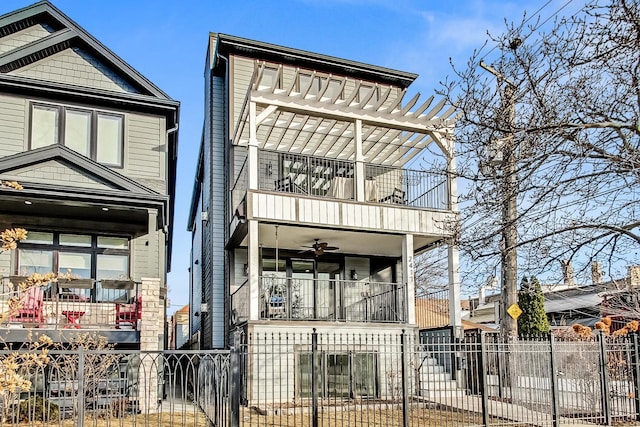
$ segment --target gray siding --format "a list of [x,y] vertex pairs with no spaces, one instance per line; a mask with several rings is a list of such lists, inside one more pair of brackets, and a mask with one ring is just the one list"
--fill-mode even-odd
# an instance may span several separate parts
[[81,188],[104,189],[113,189],[113,188],[95,180],[95,179],[82,171],[62,162],[53,160],[41,163],[14,170],[7,174],[1,174],[3,179],[21,182],[27,182],[67,186]]
[[126,123],[125,128],[126,141],[125,144],[126,153],[125,164],[125,174],[133,179],[140,178],[164,180],[165,176],[165,168],[164,168],[166,156],[165,133],[165,122],[163,118],[155,116],[128,113],[125,118]]
[[245,100],[254,71],[254,60],[248,58],[235,56],[232,63],[233,67],[231,71],[233,74],[233,95],[231,100],[233,109],[232,114],[232,122],[230,126],[230,132],[234,131]]
[[201,322],[202,316],[193,316],[194,312],[199,312],[202,301],[203,273],[203,268],[204,263],[202,259],[203,252],[203,225],[201,213],[202,211],[202,192],[198,196],[198,211],[195,217],[192,234],[191,266],[190,289],[190,323],[191,327],[190,338],[201,329]]
[[26,149],[25,140],[25,129],[27,122],[25,115],[26,109],[26,104],[24,98],[2,95],[0,95],[0,157],[22,152]]
[[164,273],[160,273],[164,267],[160,265],[162,262],[159,251],[159,231],[151,231],[150,233],[132,240],[131,247],[132,256],[131,263],[131,275],[134,280],[139,281],[142,277],[159,278],[164,282]]
[[[10,252],[6,252],[0,253],[0,277],[11,275],[13,274],[12,267],[11,269],[12,264],[11,261],[12,251]],[[4,227],[2,227],[2,230],[4,230]]]
[[224,90],[225,84],[224,79],[215,76],[212,80],[212,88],[211,125],[211,138],[209,142],[211,153],[210,161],[211,165],[211,195],[209,213],[209,222],[212,226],[211,233],[211,282],[210,307],[209,312],[212,320],[211,343],[212,348],[223,348],[225,344],[225,299],[226,295],[225,276],[225,240],[224,231],[227,226],[226,221],[226,191],[219,190],[226,188],[225,175],[226,171],[225,164],[225,125]]
[[14,71],[8,74],[40,80],[49,81],[118,92],[136,93],[135,89],[120,78],[112,71],[91,55],[79,48],[71,48],[50,56],[27,66]]
[[4,37],[0,39],[0,54],[3,54],[9,51],[20,47],[49,35],[50,31],[41,25],[37,24],[30,27]]

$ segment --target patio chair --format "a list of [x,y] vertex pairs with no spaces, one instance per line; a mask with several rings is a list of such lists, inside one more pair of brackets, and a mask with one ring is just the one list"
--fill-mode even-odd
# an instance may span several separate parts
[[406,204],[405,191],[402,190],[397,188],[394,188],[392,193],[383,198],[379,200],[379,202],[384,203],[402,204]]
[[38,286],[33,286],[23,292],[23,293],[20,299],[20,306],[10,317],[10,321],[41,323],[43,322],[43,290]]
[[129,304],[124,304],[116,303],[116,328],[120,329],[121,322],[122,323],[130,325],[135,328],[137,325],[137,321],[141,320],[142,312],[142,295],[138,294],[134,301]]

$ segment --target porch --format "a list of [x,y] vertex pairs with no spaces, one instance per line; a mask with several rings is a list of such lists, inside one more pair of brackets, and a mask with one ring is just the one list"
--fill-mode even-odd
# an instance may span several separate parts
[[[407,319],[406,306],[406,288],[403,284],[350,280],[290,278],[271,275],[260,277],[259,319],[263,320],[270,319],[307,321],[312,320],[358,322],[404,323]],[[247,301],[249,289],[247,281],[232,294],[232,311],[235,316],[235,324],[249,320]]]
[[91,279],[59,280],[41,287],[37,286],[25,289],[20,288],[17,284],[25,282],[26,278],[22,276],[11,276],[0,279],[3,291],[0,297],[0,310],[4,315],[0,328],[5,328],[19,336],[21,330],[39,329],[43,332],[84,332],[91,330],[122,332],[138,332],[141,318],[142,300],[139,283],[128,281],[107,280],[95,281]]

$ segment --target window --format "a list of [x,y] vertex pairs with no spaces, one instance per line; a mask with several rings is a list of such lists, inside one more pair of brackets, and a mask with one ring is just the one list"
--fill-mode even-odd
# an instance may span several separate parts
[[[18,275],[26,276],[35,273],[41,273],[54,272],[62,274],[70,273],[73,278],[116,279],[129,279],[129,240],[125,237],[102,236],[59,233],[29,232],[28,239],[19,244],[16,270]],[[75,293],[97,302],[116,301],[125,301],[128,297],[126,289],[102,289],[101,283],[97,282],[93,289],[74,289]],[[47,298],[52,298],[52,293],[61,292],[54,283],[54,288],[45,293]]]
[[367,104],[373,104],[377,102],[379,98],[378,95],[378,89],[376,86],[364,85],[360,85],[358,92],[358,102],[362,102],[367,100]]
[[309,88],[306,94],[311,96],[315,96],[323,89],[323,85],[327,84],[327,79],[329,79],[328,86],[321,97],[326,98],[330,98],[343,99],[342,82],[336,79],[331,79],[327,76],[313,76],[310,74],[299,73],[298,78],[298,91],[301,92]]
[[279,72],[278,68],[266,66],[263,70],[261,79],[259,85],[259,89],[274,87],[274,83],[275,84],[275,88],[279,88],[280,86]]
[[[378,397],[377,361],[377,354],[360,352],[341,353],[319,352],[316,356],[317,393],[318,397]],[[299,353],[298,358],[298,395],[303,398],[308,398],[312,396],[312,353]]]
[[124,120],[122,115],[72,107],[33,103],[31,107],[31,121],[30,148],[34,149],[55,144],[62,144],[79,153],[100,163],[112,166],[123,166],[123,124]]

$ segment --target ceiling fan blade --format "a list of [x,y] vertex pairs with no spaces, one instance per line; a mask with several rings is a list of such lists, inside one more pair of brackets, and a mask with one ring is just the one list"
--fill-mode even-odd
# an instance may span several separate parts
[[327,250],[338,250],[339,248],[340,247],[331,246],[327,246],[322,249]]

